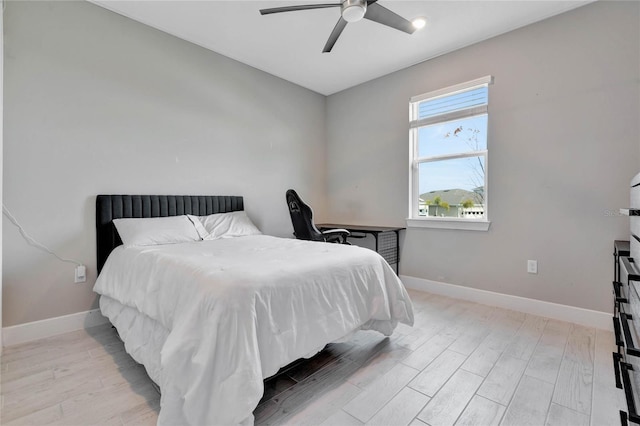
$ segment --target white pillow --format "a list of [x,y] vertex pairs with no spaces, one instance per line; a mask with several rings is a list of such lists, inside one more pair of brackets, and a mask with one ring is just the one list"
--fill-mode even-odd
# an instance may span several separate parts
[[187,216],[192,223],[195,228],[201,239],[205,239],[209,234],[209,233],[204,227],[199,217],[197,216],[191,215],[187,215]]
[[115,219],[113,221],[125,247],[138,246],[143,246],[178,243],[184,242],[197,241],[202,240],[193,224],[186,215],[178,216],[147,218],[137,218]]
[[244,210],[235,212],[214,214],[207,216],[198,217],[207,233],[203,238],[205,240],[213,240],[221,238],[228,238],[252,235],[259,235],[263,234],[258,229],[251,221]]

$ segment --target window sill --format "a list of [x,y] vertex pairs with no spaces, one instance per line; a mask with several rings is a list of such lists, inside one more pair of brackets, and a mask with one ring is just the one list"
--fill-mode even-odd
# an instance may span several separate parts
[[433,218],[423,218],[419,219],[411,218],[406,219],[407,227],[410,228],[425,228],[448,229],[482,231],[488,231],[491,222],[487,220],[477,220],[431,217]]

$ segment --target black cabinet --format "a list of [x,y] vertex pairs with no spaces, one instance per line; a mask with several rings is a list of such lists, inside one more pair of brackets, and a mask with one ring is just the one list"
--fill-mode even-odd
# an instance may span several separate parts
[[614,242],[614,281],[620,281],[620,266],[619,261],[620,257],[630,257],[630,241],[616,240]]
[[617,387],[624,389],[628,412],[620,411],[621,424],[626,426],[629,422],[640,425],[640,415],[638,411],[640,404],[638,397],[640,389],[640,268],[630,256],[630,246],[628,241],[614,241],[614,279],[613,283],[614,311],[613,322],[617,351],[613,353],[613,360]]

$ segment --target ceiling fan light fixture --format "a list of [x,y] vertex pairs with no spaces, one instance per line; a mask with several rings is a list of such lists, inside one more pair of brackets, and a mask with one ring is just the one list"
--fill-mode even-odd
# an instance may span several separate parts
[[414,19],[411,22],[414,28],[415,28],[418,30],[419,30],[425,27],[427,22],[425,17],[419,17]]
[[358,0],[346,0],[342,3],[341,10],[342,18],[349,23],[356,22],[362,19],[366,13],[367,3],[366,1]]

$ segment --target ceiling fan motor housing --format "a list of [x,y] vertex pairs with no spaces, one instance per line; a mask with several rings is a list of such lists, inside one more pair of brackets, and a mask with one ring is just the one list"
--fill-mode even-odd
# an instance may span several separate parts
[[341,5],[341,11],[342,17],[345,21],[350,22],[355,22],[361,20],[364,16],[366,12],[367,4],[367,0],[344,0]]

